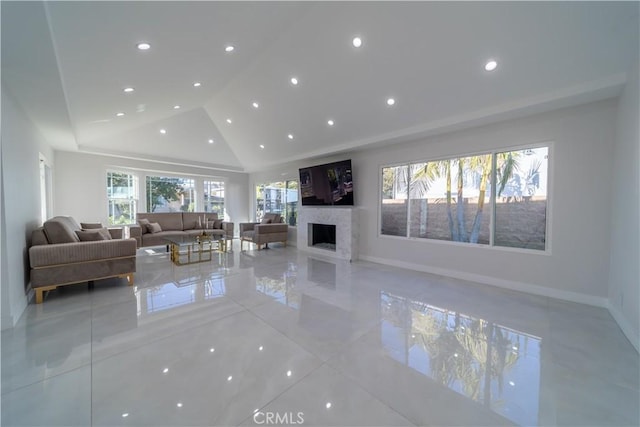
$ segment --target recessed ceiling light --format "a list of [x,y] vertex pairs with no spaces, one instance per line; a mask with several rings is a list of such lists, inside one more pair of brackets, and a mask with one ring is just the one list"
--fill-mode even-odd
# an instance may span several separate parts
[[492,71],[496,69],[497,67],[497,63],[495,60],[491,60],[486,63],[484,68],[485,68],[486,71]]
[[388,98],[386,101],[386,102],[388,106],[392,106],[395,105],[395,101],[396,102],[394,98]]
[[257,109],[258,107],[259,109],[259,104],[257,102],[253,102],[252,105],[253,107]]
[[290,80],[290,81],[293,85],[297,85],[298,83],[298,79],[296,77],[292,77]]
[[134,91],[135,89],[132,87],[127,87],[122,90],[126,93],[130,93]]
[[166,134],[167,133],[166,129],[160,129],[160,133],[162,134]]
[[334,121],[332,120],[328,120],[327,123],[329,126],[333,126],[334,125]]
[[262,149],[263,149],[266,147],[262,144],[261,144],[258,146]]
[[357,48],[361,47],[362,45],[362,39],[359,37],[354,37],[352,41],[353,46]]
[[145,42],[141,42],[136,45],[139,50],[146,50],[150,49],[151,45],[149,43]]
[[228,124],[232,124],[232,119],[228,118],[227,117],[226,121]]
[[201,83],[199,82],[194,82],[193,85],[195,87],[200,87],[201,85]]
[[177,407],[181,408],[183,405],[182,403],[178,402],[177,405]]
[[118,117],[121,117],[125,115],[125,113],[123,112],[120,112],[116,113],[117,118]]
[[231,45],[227,45],[225,48],[225,52],[230,52],[234,51],[235,47]]
[[294,138],[292,134],[289,134],[287,135],[288,139],[293,140],[293,138]]
[[179,105],[175,105],[174,104],[173,109],[179,109],[182,107]]
[[209,139],[208,142],[209,144],[213,144],[214,142],[214,140],[213,139]]

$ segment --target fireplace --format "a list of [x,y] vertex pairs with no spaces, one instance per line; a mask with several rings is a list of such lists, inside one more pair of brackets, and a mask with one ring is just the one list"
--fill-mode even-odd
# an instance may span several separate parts
[[[298,212],[297,238],[296,239],[298,250],[306,251],[320,255],[351,261],[357,259],[358,251],[358,242],[357,207],[323,207],[301,206]],[[325,231],[314,231],[314,225],[331,226],[331,238],[326,238]],[[316,237],[314,242],[314,233]]]
[[313,223],[309,223],[308,226],[309,246],[320,249],[330,250],[336,252],[336,225]]

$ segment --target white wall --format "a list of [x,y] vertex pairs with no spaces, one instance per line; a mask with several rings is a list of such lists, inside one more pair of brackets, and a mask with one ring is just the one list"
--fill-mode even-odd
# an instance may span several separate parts
[[[2,113],[2,221],[2,272],[1,276],[2,318],[2,329],[13,327],[26,307],[29,273],[27,252],[32,230],[40,225],[40,186],[39,153],[43,154],[47,159],[54,159],[53,152],[42,135],[11,96],[6,87],[2,85],[1,103]],[[55,162],[51,165],[55,171]]]
[[628,74],[628,82],[619,101],[615,144],[613,154],[612,204],[613,210],[611,226],[611,249],[609,284],[609,295],[612,313],[629,339],[639,351],[640,321],[640,198],[639,190],[640,186],[640,109],[639,105],[640,91],[639,74],[640,62],[637,55]]
[[[615,135],[616,100],[609,100],[429,138],[423,141],[368,150],[353,156],[354,187],[357,203],[361,207],[360,230],[360,258],[415,268],[520,290],[602,306],[606,306],[609,257],[610,198],[612,170],[611,149]],[[551,248],[550,254],[512,250],[424,240],[409,240],[379,235],[378,215],[380,165],[466,154],[490,149],[539,143],[553,140],[550,156],[550,232],[547,237]]]
[[[55,167],[54,177],[56,200],[55,215],[71,215],[78,221],[89,222],[96,221],[106,224],[108,218],[107,203],[106,176],[107,170],[133,170],[141,179],[141,187],[144,188],[144,175],[150,171],[154,173],[201,177],[206,176],[223,178],[225,182],[225,210],[229,220],[235,223],[244,222],[249,219],[249,211],[246,194],[248,185],[248,174],[215,170],[207,168],[190,167],[75,152],[57,151],[55,155]],[[140,212],[146,211],[144,193],[141,193],[138,207]]]

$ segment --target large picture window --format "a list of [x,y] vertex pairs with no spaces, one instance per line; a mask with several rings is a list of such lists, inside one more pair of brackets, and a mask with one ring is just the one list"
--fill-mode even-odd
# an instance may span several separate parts
[[498,152],[426,162],[382,167],[381,222],[381,234],[417,238],[423,238],[541,250],[545,249],[546,233],[548,146],[528,149]]
[[135,223],[136,219],[138,199],[138,188],[137,177],[133,174],[121,172],[107,172],[107,188],[108,210],[108,224],[111,225]]
[[276,213],[282,216],[287,224],[294,226],[297,224],[298,192],[298,181],[280,181],[275,182],[260,184],[256,186],[256,220],[261,221],[265,213]]
[[191,212],[195,211],[196,196],[195,187],[195,180],[188,178],[172,177],[146,176],[147,205],[147,212],[177,212],[182,211],[187,212]]

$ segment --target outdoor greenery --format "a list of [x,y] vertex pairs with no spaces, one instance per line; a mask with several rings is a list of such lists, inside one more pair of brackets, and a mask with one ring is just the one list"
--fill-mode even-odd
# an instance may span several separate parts
[[[493,200],[516,203],[529,202],[539,189],[547,147],[534,150],[522,150],[499,152],[382,168],[383,234],[418,237],[444,238],[444,226],[448,231],[448,241],[489,244],[489,222]],[[504,246],[529,247],[544,250],[545,228],[539,224],[545,221],[546,202],[541,206],[530,205],[528,209],[501,209],[502,219],[512,221],[517,215],[524,226],[531,225],[539,235],[521,239],[519,235],[514,239],[506,238]],[[546,162],[543,169],[546,181]],[[407,228],[409,223],[412,227],[409,234]],[[439,218],[440,212],[447,216]],[[417,231],[416,223],[420,224]],[[437,205],[443,206],[441,210]]]
[[[428,162],[421,168],[412,171],[410,185],[416,186],[419,191],[426,193],[432,182],[444,176],[446,184],[446,199],[448,223],[452,241],[477,243],[484,212],[485,202],[487,195],[487,187],[491,176],[493,155],[483,155],[432,162]],[[463,201],[465,197],[464,190],[465,184],[464,179],[470,175],[480,177],[477,185],[479,192],[477,199],[477,207],[471,229],[467,229],[465,216],[464,203],[460,202],[455,202],[455,217],[453,212],[452,171],[455,167],[456,171],[455,175],[456,193],[456,201]],[[502,153],[497,156],[498,162],[498,196],[502,192],[506,184],[512,177],[514,170],[518,168],[516,157],[510,151],[508,154]]]
[[297,222],[298,192],[298,181],[291,181],[282,181],[266,183],[256,185],[256,218],[259,222],[266,213],[275,213],[280,214],[288,225],[295,226]]
[[171,202],[179,200],[179,194],[183,192],[184,190],[179,179],[162,177],[147,177],[147,206],[150,207],[149,212],[155,212],[158,206],[163,205],[167,202]]
[[129,224],[135,222],[137,203],[136,191],[137,187],[137,180],[135,176],[131,174],[118,172],[107,172],[107,179],[108,215],[108,224],[115,225]]
[[162,177],[153,177],[147,176],[146,182],[147,186],[147,209],[151,212],[156,212],[159,207],[168,207],[172,202],[183,201],[180,205],[179,210],[189,212],[194,211],[195,206],[195,202],[192,198],[192,194],[193,180],[184,178]]

